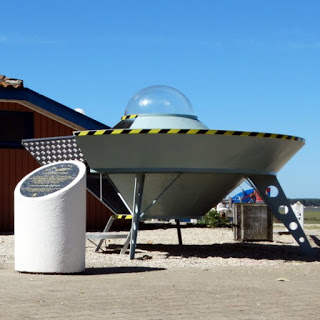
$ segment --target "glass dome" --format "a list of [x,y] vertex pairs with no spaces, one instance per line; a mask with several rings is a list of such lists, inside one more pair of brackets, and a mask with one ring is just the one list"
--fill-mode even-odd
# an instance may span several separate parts
[[161,85],[155,85],[143,89],[134,95],[130,100],[127,106],[125,111],[125,115],[142,114],[175,114],[194,115],[191,103],[186,96],[176,89],[172,87]]

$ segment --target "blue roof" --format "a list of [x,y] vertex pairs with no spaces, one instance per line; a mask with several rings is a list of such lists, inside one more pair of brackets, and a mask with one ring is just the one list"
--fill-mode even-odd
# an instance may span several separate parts
[[88,130],[93,129],[109,129],[110,127],[100,122],[93,119],[74,110],[51,99],[40,94],[30,89],[26,88],[17,88],[9,87],[5,88],[0,86],[0,100],[18,100],[27,101],[32,104],[45,110],[64,119]]

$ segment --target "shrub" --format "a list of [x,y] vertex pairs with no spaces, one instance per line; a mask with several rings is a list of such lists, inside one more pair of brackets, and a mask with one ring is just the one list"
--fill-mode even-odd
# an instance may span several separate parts
[[213,209],[206,213],[202,220],[199,221],[200,224],[203,224],[213,228],[220,227],[231,227],[231,223],[229,219],[225,217],[221,217],[217,210]]

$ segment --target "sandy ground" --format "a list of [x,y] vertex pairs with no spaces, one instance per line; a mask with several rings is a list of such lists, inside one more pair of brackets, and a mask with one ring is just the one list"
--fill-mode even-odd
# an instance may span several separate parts
[[96,253],[92,244],[87,241],[86,256],[86,272],[81,275],[56,275],[24,274],[14,271],[14,235],[0,236],[0,319],[159,319],[320,319],[320,227],[305,230],[315,251],[309,256],[303,255],[290,235],[279,235],[278,230],[274,229],[274,242],[246,243],[234,242],[231,229],[214,229],[190,227],[182,227],[183,246],[179,246],[175,228],[167,227],[139,231],[136,259],[130,261],[127,255],[118,255],[123,240],[108,243],[108,247],[104,247],[104,252]]

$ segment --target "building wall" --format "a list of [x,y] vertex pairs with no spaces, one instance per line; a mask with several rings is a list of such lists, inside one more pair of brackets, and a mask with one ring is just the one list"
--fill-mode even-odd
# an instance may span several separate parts
[[[14,189],[18,182],[27,174],[40,166],[29,153],[24,149],[4,149],[0,148],[0,232],[13,232],[14,228]],[[59,136],[72,135],[72,129],[56,121],[17,103],[5,102],[0,102],[0,110],[31,112],[34,114],[34,138],[41,138]],[[104,205],[87,191],[87,230],[102,230],[111,213]]]

